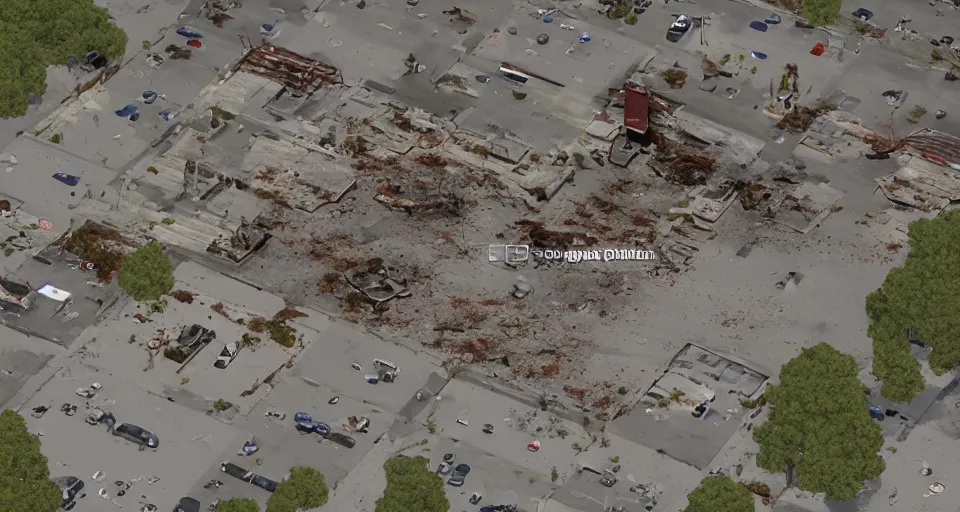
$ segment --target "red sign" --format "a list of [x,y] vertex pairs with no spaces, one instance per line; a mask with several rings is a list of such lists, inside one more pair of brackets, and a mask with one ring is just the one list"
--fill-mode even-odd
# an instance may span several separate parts
[[97,270],[98,266],[97,263],[88,261],[84,261],[80,263],[80,269],[84,271],[93,271]]

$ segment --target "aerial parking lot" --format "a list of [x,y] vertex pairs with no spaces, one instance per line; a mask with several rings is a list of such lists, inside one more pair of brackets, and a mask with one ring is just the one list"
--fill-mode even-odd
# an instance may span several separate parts
[[[78,500],[74,510],[91,512],[116,507],[138,509],[149,502],[160,510],[171,510],[180,498],[187,495],[209,466],[220,459],[223,451],[243,440],[239,430],[206,415],[147,393],[131,382],[94,369],[82,363],[77,363],[62,370],[35,395],[21,410],[27,420],[30,431],[40,434],[52,477],[74,476],[84,481],[86,497]],[[153,449],[109,433],[105,423],[89,425],[85,418],[97,408],[112,413],[119,428],[122,424],[134,425],[153,433],[159,440],[158,448]],[[86,390],[98,383],[99,388],[91,398],[78,397],[78,391]],[[35,418],[31,413],[38,407],[50,407],[41,417]],[[75,411],[68,415],[60,409],[75,407]]]
[[[439,470],[442,463],[450,465],[450,470],[444,469],[440,472],[445,484],[444,488],[451,503],[451,510],[469,510],[475,507],[506,505],[516,505],[518,510],[536,510],[539,502],[550,493],[553,485],[548,475],[537,474],[524,467],[515,465],[482,447],[477,447],[465,442],[442,437],[437,443],[429,443],[430,451],[421,454],[430,458],[430,468]],[[469,465],[469,471],[459,485],[455,474],[460,465]],[[480,499],[476,504],[471,501],[475,494],[480,494]],[[417,455],[415,451],[409,455]]]

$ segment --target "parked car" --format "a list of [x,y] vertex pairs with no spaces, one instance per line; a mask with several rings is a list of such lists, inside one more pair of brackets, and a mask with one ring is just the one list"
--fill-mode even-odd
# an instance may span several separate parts
[[331,430],[330,426],[326,423],[314,421],[311,415],[303,412],[297,412],[294,417],[295,425],[296,430],[302,434],[316,433],[323,437],[325,437],[330,434]]
[[139,445],[141,451],[147,448],[157,449],[159,445],[159,439],[157,435],[147,430],[132,424],[125,423],[116,427],[112,432],[114,436],[117,436]]
[[679,34],[684,34],[690,29],[692,25],[692,21],[689,16],[683,14],[679,14],[674,21],[669,27],[668,32]]
[[600,480],[601,485],[609,488],[614,486],[618,482],[618,478],[613,472],[609,470],[605,470],[604,474]]
[[345,447],[349,449],[355,447],[356,441],[351,437],[340,433],[331,433],[326,437],[331,441]]
[[203,327],[197,324],[194,324],[188,327],[184,327],[180,334],[176,345],[169,346],[164,349],[164,357],[181,364],[185,362],[196,352],[204,347],[216,337],[215,331]]
[[178,338],[178,344],[185,347],[193,346],[202,343],[212,341],[216,336],[215,332],[202,326],[197,324],[194,324],[189,327],[184,327],[184,328]]
[[463,485],[467,476],[471,469],[469,465],[465,464],[458,464],[454,469],[452,474],[448,480],[447,479],[447,483],[452,486],[459,487]]
[[263,489],[269,492],[274,492],[278,484],[274,481],[232,463],[224,462],[221,465],[221,471],[229,475]]
[[84,487],[84,482],[76,476],[66,476],[53,479],[54,482],[60,487],[62,495],[62,501],[61,506],[62,510],[69,510],[74,507],[76,499],[81,498],[85,495],[82,491]]
[[220,369],[225,369],[235,360],[241,349],[242,345],[238,342],[230,342],[232,343],[227,343],[221,351],[214,363],[214,367]]
[[677,42],[688,32],[692,25],[692,19],[688,16],[684,14],[679,14],[671,25],[668,29],[666,36],[666,39],[671,42]]
[[193,498],[189,497],[184,497],[179,500],[177,506],[173,510],[173,512],[200,512],[201,507],[201,503],[197,500]]

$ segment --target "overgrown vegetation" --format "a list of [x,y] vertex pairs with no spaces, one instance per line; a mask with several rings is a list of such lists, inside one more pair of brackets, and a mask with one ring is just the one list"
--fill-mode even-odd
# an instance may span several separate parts
[[123,242],[122,237],[117,230],[92,222],[88,222],[74,231],[63,243],[61,247],[82,259],[97,264],[97,277],[102,281],[110,281],[115,273],[120,269],[124,262]]
[[632,6],[625,2],[623,3],[618,3],[612,7],[607,11],[607,17],[611,19],[620,19],[625,17],[633,12]]
[[467,89],[469,86],[469,82],[465,77],[458,75],[448,73],[438,78],[435,85],[440,86],[446,85],[447,86],[463,90]]
[[291,471],[290,477],[280,483],[267,501],[267,512],[295,512],[299,510],[308,510],[317,508],[327,503],[329,491],[323,474],[311,467],[293,467]]
[[223,412],[228,410],[232,408],[233,404],[223,399],[217,399],[213,404],[213,410],[217,412]]
[[679,89],[684,86],[688,75],[686,70],[679,68],[670,68],[663,70],[660,74],[662,79],[668,84],[671,89]]
[[26,113],[30,94],[43,95],[46,91],[46,66],[67,64],[67,58],[72,56],[81,59],[89,50],[95,50],[109,59],[123,56],[128,39],[123,30],[116,26],[106,8],[97,7],[92,0],[49,0],[42,2],[27,0],[5,0],[0,11],[0,57],[4,71],[4,79],[0,80],[0,118],[20,117]]
[[840,19],[841,0],[802,0],[802,13],[806,21],[810,24],[819,27],[826,26]]
[[705,478],[701,483],[688,497],[688,505],[683,512],[755,512],[755,501],[752,493],[743,485],[732,480],[729,476],[723,475]]
[[772,408],[768,420],[754,430],[754,438],[761,448],[756,460],[758,467],[774,472],[784,472],[792,466],[798,488],[816,493],[826,493],[827,498],[840,501],[853,499],[864,486],[864,482],[879,475],[885,467],[882,459],[877,455],[883,444],[881,429],[870,417],[863,384],[859,381],[857,365],[853,357],[839,352],[829,345],[822,343],[805,350],[781,368],[779,384],[768,387],[764,394]]
[[137,302],[155,301],[172,290],[175,283],[172,266],[160,243],[156,242],[150,242],[136,251],[125,256],[118,275],[118,285]]
[[0,480],[0,510],[15,512],[56,512],[61,505],[61,492],[57,484],[50,480],[47,458],[41,452],[41,444],[39,436],[30,433],[23,417],[11,410],[6,410],[0,416],[0,464],[3,476]]
[[221,501],[214,512],[260,512],[260,508],[255,500],[246,498],[232,498],[232,499]]
[[[307,315],[291,307],[287,307],[277,312],[271,320],[264,320],[262,326],[253,324],[255,319],[248,324],[248,328],[252,331],[257,332],[267,332],[272,340],[284,347],[291,348],[296,345],[296,329],[287,325],[287,321],[300,317],[306,317]],[[261,330],[255,330],[258,326]]]
[[451,505],[444,491],[442,478],[428,467],[429,460],[420,456],[413,458],[400,455],[389,459],[384,465],[387,483],[383,496],[376,501],[375,512],[449,512]]
[[881,395],[895,402],[908,402],[926,387],[918,362],[911,354],[911,346],[907,339],[908,329],[912,329],[914,337],[919,338],[933,350],[927,359],[931,368],[938,376],[960,365],[960,317],[956,313],[960,305],[960,297],[955,292],[960,282],[960,275],[954,270],[960,262],[960,253],[955,250],[960,242],[960,211],[949,211],[933,219],[922,219],[909,224],[910,252],[903,267],[895,268],[890,271],[881,287],[866,297],[866,311],[872,322],[867,333],[873,340],[874,359],[872,373],[883,381]]
[[348,137],[342,142],[341,147],[344,152],[350,156],[356,158],[368,152],[369,149],[365,138],[359,135],[353,135]]
[[243,347],[248,347],[254,349],[258,346],[261,341],[261,338],[252,335],[248,333],[244,333],[241,338],[241,342]]

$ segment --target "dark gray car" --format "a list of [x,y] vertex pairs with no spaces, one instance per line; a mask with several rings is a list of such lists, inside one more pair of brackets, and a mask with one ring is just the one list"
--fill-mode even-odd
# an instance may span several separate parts
[[197,500],[193,498],[189,497],[182,497],[179,501],[173,512],[200,512],[201,507],[201,503]]
[[85,495],[82,491],[84,487],[84,482],[76,476],[65,476],[52,479],[60,488],[62,493],[62,500],[61,509],[68,510],[72,509],[75,504],[75,500]]
[[117,436],[134,443],[138,445],[141,451],[147,448],[157,449],[159,445],[159,439],[157,435],[147,430],[135,425],[125,423],[116,427],[112,433]]
[[221,465],[221,471],[229,475],[263,489],[269,492],[274,492],[278,486],[277,482],[232,463],[224,462]]

